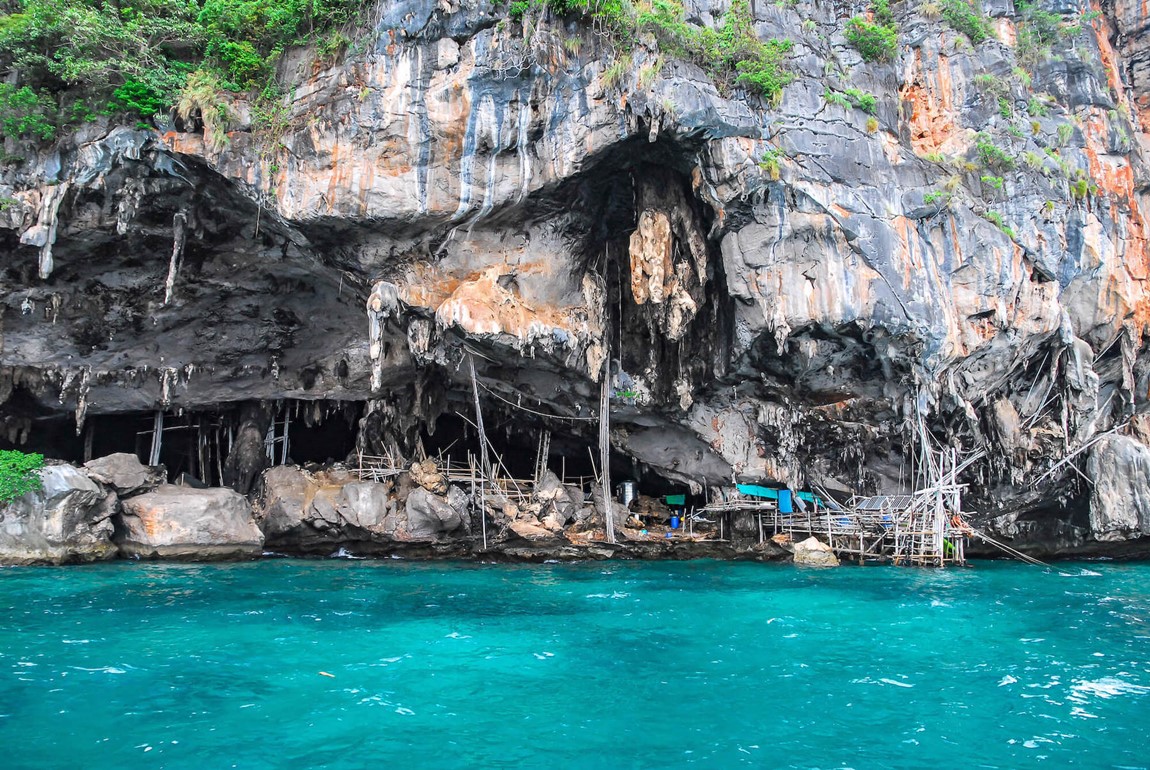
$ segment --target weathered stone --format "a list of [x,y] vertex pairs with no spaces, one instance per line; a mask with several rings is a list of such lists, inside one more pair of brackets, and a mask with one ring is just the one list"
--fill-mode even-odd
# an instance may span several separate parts
[[799,565],[823,567],[828,566],[839,566],[839,562],[830,546],[813,537],[810,537],[793,545],[794,553],[794,563]]
[[328,471],[312,474],[296,466],[279,466],[267,470],[263,475],[262,490],[257,508],[257,519],[269,547],[310,551],[351,542],[362,543],[367,541],[379,544],[392,542],[403,521],[390,484],[359,480],[349,473]]
[[534,541],[550,540],[555,538],[555,531],[528,520],[514,520],[509,523],[510,530],[523,539]]
[[261,554],[264,538],[254,520],[251,506],[245,498],[232,490],[219,488],[201,489],[163,485],[155,490],[123,501],[121,514],[117,517],[116,542],[122,554],[129,557],[208,559],[254,556]]
[[69,562],[87,562],[113,558],[116,554],[116,547],[111,540],[113,528],[110,518],[115,511],[116,499],[114,494],[105,492],[81,471],[69,465],[52,465],[40,470],[42,489],[28,494],[0,507],[0,564],[57,564]]
[[165,481],[166,472],[162,466],[152,467],[143,465],[136,455],[127,453],[116,453],[86,462],[84,466],[90,478],[111,488],[122,498],[154,489]]
[[448,486],[446,477],[441,473],[433,460],[428,459],[421,462],[412,463],[410,470],[411,478],[414,483],[435,495],[446,495]]
[[1150,536],[1150,448],[1132,438],[1114,435],[1106,437],[1097,442],[1091,450],[1086,470],[1093,483],[1089,510],[1090,533],[1097,541],[1118,541]]
[[257,520],[269,544],[273,543],[298,530],[308,517],[310,505],[315,492],[315,484],[306,472],[297,466],[279,466],[268,469],[263,475],[260,499],[257,508]]
[[433,494],[421,487],[412,491],[406,501],[407,525],[407,534],[414,539],[432,538],[464,529],[464,517],[458,509],[452,506],[448,500]]

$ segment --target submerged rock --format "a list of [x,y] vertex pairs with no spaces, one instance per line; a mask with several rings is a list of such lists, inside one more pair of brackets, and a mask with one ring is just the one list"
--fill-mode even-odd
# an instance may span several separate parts
[[262,552],[264,537],[254,520],[252,510],[246,498],[232,490],[223,488],[201,489],[164,485],[155,490],[123,501],[121,514],[118,518],[115,539],[121,553],[127,557],[210,559],[255,556]]
[[839,566],[839,561],[830,546],[813,537],[810,537],[794,544],[794,563],[798,565],[826,567],[824,566]]
[[70,465],[52,465],[41,470],[42,489],[25,495],[0,508],[0,564],[54,564],[112,559],[118,551],[111,539],[113,528],[110,518],[115,510],[116,499],[114,494],[107,493],[81,471]]

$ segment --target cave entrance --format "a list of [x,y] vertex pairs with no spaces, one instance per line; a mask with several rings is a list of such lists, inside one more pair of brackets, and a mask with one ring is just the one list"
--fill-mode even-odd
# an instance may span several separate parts
[[[538,433],[514,418],[495,412],[490,414],[485,411],[485,425],[489,446],[490,461],[495,465],[497,475],[518,480],[530,480],[534,478],[538,449]],[[435,421],[433,433],[425,425],[420,435],[424,449],[429,457],[442,456],[451,460],[453,466],[467,468],[469,454],[479,457],[479,440],[477,431],[472,424],[457,414],[443,414]]]
[[280,402],[279,415],[275,422],[273,439],[279,448],[272,459],[273,464],[281,464],[284,459],[282,444],[286,437],[287,447],[286,458],[287,462],[301,465],[309,463],[327,464],[346,461],[355,454],[358,426],[364,407],[363,402],[337,401],[296,401]]

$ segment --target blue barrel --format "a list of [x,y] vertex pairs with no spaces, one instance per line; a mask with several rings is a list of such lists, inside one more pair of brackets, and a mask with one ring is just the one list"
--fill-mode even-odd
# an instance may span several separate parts
[[672,529],[679,529],[681,524],[681,518],[677,515],[672,515],[670,521],[670,525]]

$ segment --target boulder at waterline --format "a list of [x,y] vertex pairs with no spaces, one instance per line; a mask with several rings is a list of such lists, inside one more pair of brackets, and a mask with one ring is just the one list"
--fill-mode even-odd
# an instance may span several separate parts
[[1150,448],[1132,438],[1114,435],[1101,439],[1091,450],[1087,471],[1094,484],[1090,499],[1089,519],[1091,535],[1099,541],[1119,541],[1137,538],[1150,533]]
[[71,562],[86,562],[114,558],[117,550],[111,539],[113,528],[110,518],[115,510],[116,500],[115,494],[107,493],[78,469],[69,464],[47,466],[41,470],[42,489],[27,494],[0,508],[0,564],[57,564]]
[[155,490],[123,501],[117,521],[115,540],[122,554],[130,557],[208,559],[259,555],[262,551],[263,535],[254,520],[252,510],[246,498],[227,488],[197,489],[164,484]]
[[257,506],[257,519],[269,546],[304,549],[358,541],[390,542],[403,523],[402,510],[392,496],[390,483],[362,481],[347,471],[331,470],[312,473],[296,466],[277,466],[266,471],[263,478],[261,499]]
[[468,528],[470,523],[467,513],[467,500],[465,495],[455,487],[450,487],[446,498],[435,495],[420,486],[412,491],[406,500],[407,524],[407,532],[410,537],[419,539],[430,538]]
[[839,562],[830,546],[813,537],[809,538],[794,544],[794,563],[807,566],[839,566]]

